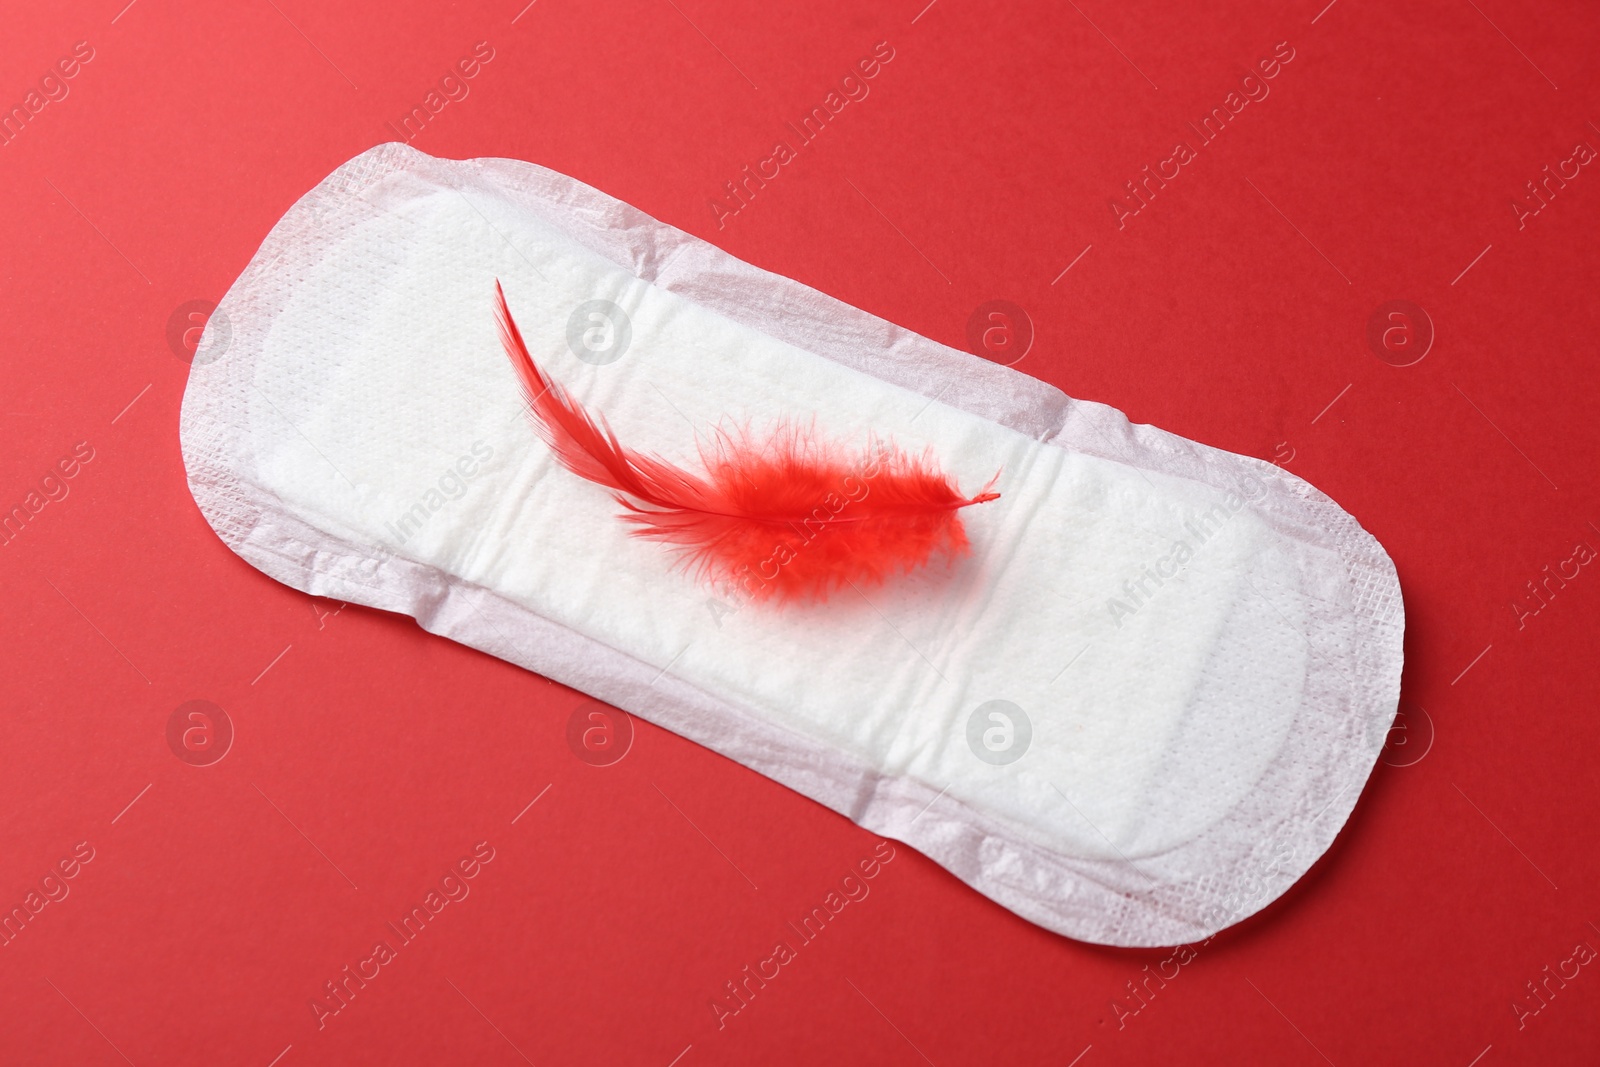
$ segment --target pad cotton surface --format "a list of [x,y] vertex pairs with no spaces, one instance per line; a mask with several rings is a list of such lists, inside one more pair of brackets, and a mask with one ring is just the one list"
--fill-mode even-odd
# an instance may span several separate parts
[[[1279,468],[1131,423],[1118,412],[915,334],[731,256],[562,174],[512,159],[443,161],[394,143],[373,148],[337,170],[285,214],[213,316],[185,392],[180,433],[192,493],[206,518],[230,548],[268,575],[308,593],[410,614],[428,629],[573,686],[701,743],[931,857],[981,893],[1044,927],[1081,940],[1138,947],[1196,941],[1251,914],[1278,896],[1325,851],[1354,805],[1397,709],[1403,615],[1395,569],[1377,542],[1325,495]],[[973,554],[819,604],[773,607],[695,582],[662,545],[630,537],[611,496],[560,467],[534,433],[492,317],[498,277],[534,357],[587,407],[603,412],[627,444],[693,467],[696,436],[720,424],[765,429],[786,418],[853,445],[886,437],[911,454],[928,448],[967,493],[998,471],[1000,499],[962,512]]]

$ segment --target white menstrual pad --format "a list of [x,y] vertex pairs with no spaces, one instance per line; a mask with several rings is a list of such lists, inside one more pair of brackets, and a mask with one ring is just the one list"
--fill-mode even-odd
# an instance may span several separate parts
[[[1081,940],[1138,947],[1195,941],[1258,910],[1284,891],[1329,845],[1355,803],[1395,714],[1401,666],[1402,604],[1394,567],[1377,542],[1325,495],[1279,468],[1131,423],[1119,412],[925,338],[731,256],[566,176],[513,159],[444,161],[394,143],[373,148],[337,170],[286,213],[213,315],[183,398],[182,445],[194,499],[227,546],[268,575],[308,593],[410,614],[426,628],[577,688],[699,742],[927,855],[983,894],[1044,927]],[[536,437],[495,330],[492,299],[498,277],[535,359],[632,446],[695,468],[695,438],[721,423],[765,430],[786,417],[857,448],[875,434],[914,454],[929,448],[968,495],[999,471],[1000,500],[962,510],[973,555],[817,605],[776,608],[696,584],[664,546],[630,536],[609,494],[560,467]],[[628,346],[600,364],[582,342],[614,346],[625,321]],[[617,305],[609,323],[579,309],[590,300]]]

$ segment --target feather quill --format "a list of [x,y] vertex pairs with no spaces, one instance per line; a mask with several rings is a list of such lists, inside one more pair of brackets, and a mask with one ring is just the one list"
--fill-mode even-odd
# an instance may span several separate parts
[[929,453],[914,457],[878,439],[859,452],[819,438],[792,423],[783,423],[763,441],[753,440],[747,431],[713,430],[710,442],[698,442],[704,473],[692,472],[655,456],[623,446],[603,416],[591,414],[533,360],[496,281],[496,317],[503,348],[516,371],[535,430],[565,469],[613,493],[635,535],[675,547],[682,561],[699,579],[759,601],[820,602],[844,587],[871,588],[940,559],[950,564],[971,551],[959,509],[999,498],[991,482],[976,495],[964,498]]

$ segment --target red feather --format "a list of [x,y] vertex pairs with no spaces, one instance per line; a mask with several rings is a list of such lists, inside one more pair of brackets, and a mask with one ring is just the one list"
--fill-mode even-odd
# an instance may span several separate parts
[[692,473],[664,460],[623,446],[602,416],[592,415],[534,362],[496,282],[496,317],[503,346],[518,374],[535,429],[564,468],[613,492],[638,536],[676,546],[684,563],[700,578],[758,600],[821,601],[845,586],[872,587],[938,559],[954,561],[971,551],[958,509],[998,498],[988,487],[973,497],[963,497],[930,456],[914,457],[876,440],[858,454],[785,423],[763,442],[753,442],[747,434],[715,430],[713,446],[699,445],[705,474]]

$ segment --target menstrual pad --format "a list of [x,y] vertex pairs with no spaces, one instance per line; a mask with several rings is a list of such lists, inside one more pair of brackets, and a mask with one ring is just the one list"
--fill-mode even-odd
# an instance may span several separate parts
[[[362,153],[301,199],[274,228],[206,328],[183,401],[182,444],[193,497],[222,540],[257,569],[306,593],[407,613],[427,629],[575,687],[701,743],[931,857],[981,893],[1044,927],[1086,941],[1143,947],[1195,941],[1274,900],[1326,850],[1355,803],[1397,710],[1404,611],[1393,565],[1376,541],[1326,496],[1282,469],[1146,427],[1003,366],[951,349],[738,259],[566,176],[504,158],[446,162],[394,143]],[[631,537],[610,495],[559,466],[534,431],[493,321],[494,281],[500,279],[533,357],[587,408],[603,412],[627,444],[694,467],[696,435],[717,427],[803,422],[833,440],[931,453],[967,494],[999,471],[998,500],[962,510],[972,554],[814,604],[774,606],[695,580],[663,545]]]

